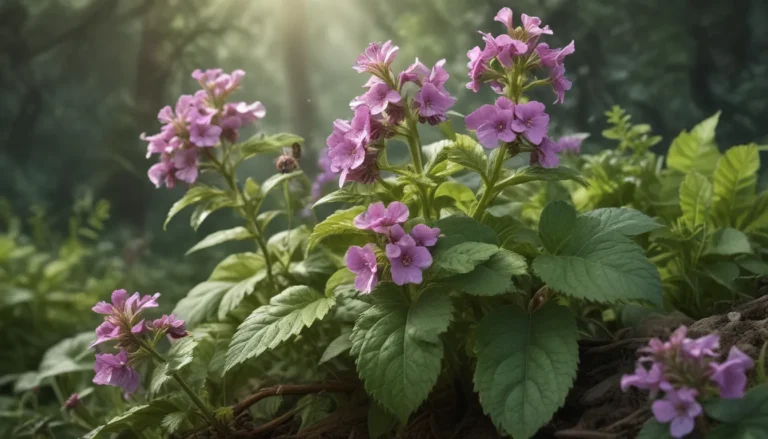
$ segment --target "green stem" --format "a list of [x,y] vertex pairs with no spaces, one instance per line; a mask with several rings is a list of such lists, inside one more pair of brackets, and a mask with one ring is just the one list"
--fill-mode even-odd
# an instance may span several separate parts
[[[227,434],[228,430],[226,426],[217,421],[212,412],[200,398],[188,385],[181,376],[174,372],[170,375],[180,386],[202,413],[211,426],[222,433]],[[166,359],[144,341],[137,338],[139,345],[159,363],[167,363]]]
[[423,167],[421,153],[420,142],[416,125],[409,121],[409,124],[411,124],[411,128],[410,130],[411,134],[407,137],[408,141],[409,149],[413,164],[415,169],[418,174],[423,174]]
[[[499,178],[501,171],[503,168],[503,164],[506,159],[507,154],[505,150],[503,150],[495,156],[491,178],[489,179],[490,184],[486,186],[485,190],[479,202],[472,211],[472,217],[477,220],[480,220],[485,212],[486,207],[492,199],[494,194],[494,187]],[[508,146],[505,145],[500,148],[505,148]]]

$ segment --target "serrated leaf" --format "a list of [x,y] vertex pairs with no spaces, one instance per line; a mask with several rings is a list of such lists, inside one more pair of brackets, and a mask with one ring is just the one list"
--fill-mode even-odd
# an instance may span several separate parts
[[190,291],[187,296],[179,301],[174,309],[173,313],[186,321],[187,325],[191,327],[204,321],[215,313],[219,306],[222,296],[236,283],[227,281],[208,281],[199,284]]
[[174,412],[166,415],[161,422],[161,426],[170,434],[172,434],[177,431],[183,424],[187,420],[188,412]]
[[484,317],[478,324],[475,337],[475,352],[477,356],[477,364],[474,378],[475,388],[479,394],[482,407],[495,424],[516,438],[527,438],[533,436],[540,427],[548,422],[557,409],[561,407],[576,375],[578,360],[578,332],[574,316],[567,308],[549,302],[532,315],[515,306],[505,306]]
[[262,197],[266,197],[269,193],[282,183],[288,181],[297,177],[303,175],[303,171],[297,169],[296,171],[288,173],[283,174],[283,173],[273,175],[263,182],[261,186],[261,193]]
[[709,239],[705,254],[710,255],[715,255],[730,256],[740,254],[747,254],[752,252],[751,246],[749,240],[745,234],[735,229],[729,228],[716,231]]
[[434,252],[432,266],[442,272],[449,273],[468,273],[474,269],[477,265],[490,259],[499,249],[496,245],[474,242],[463,242],[447,248],[443,247],[436,248]]
[[680,187],[679,196],[680,205],[683,217],[691,230],[699,226],[709,224],[709,219],[713,196],[713,192],[712,185],[706,177],[694,171],[688,174]]
[[239,226],[231,229],[223,230],[212,233],[200,241],[186,252],[186,256],[202,249],[217,245],[226,242],[234,240],[242,240],[252,238],[253,236],[249,230],[244,227]]
[[720,155],[718,148],[711,143],[699,138],[697,135],[683,131],[679,136],[674,139],[670,147],[667,158],[667,163],[670,168],[686,174],[696,171],[706,176],[711,175],[714,170]]
[[571,180],[585,187],[589,186],[587,180],[576,170],[561,166],[553,168],[546,168],[535,166],[520,169],[512,175],[500,181],[496,184],[496,188],[504,188],[534,181],[556,181]]
[[721,112],[719,111],[698,124],[691,129],[691,134],[697,138],[702,143],[706,145],[710,145],[716,148],[717,147],[715,141],[716,130]]
[[434,193],[434,198],[447,197],[453,200],[457,206],[464,212],[467,212],[472,204],[477,201],[474,193],[466,186],[454,181],[446,181],[441,184]]
[[209,277],[209,281],[227,281],[236,282],[251,277],[266,266],[262,255],[250,252],[232,254],[228,256],[218,264]]
[[352,343],[350,339],[351,331],[346,329],[340,335],[329,343],[322,355],[318,363],[319,364],[325,363],[350,350]]
[[471,272],[444,279],[441,283],[448,288],[479,296],[488,296],[499,295],[514,290],[514,285],[512,281],[512,276],[527,274],[527,263],[524,257],[511,251],[502,249],[498,251],[487,261],[475,267]]
[[439,246],[441,240],[446,239],[456,242],[463,242],[470,241],[498,245],[498,238],[495,231],[486,225],[466,216],[459,215],[455,215],[440,219],[433,226],[441,229],[441,234],[446,238],[440,238],[437,245]]
[[207,219],[209,215],[223,208],[236,206],[239,204],[227,195],[218,195],[208,199],[207,199],[198,204],[190,218],[190,225],[196,232],[201,224]]
[[194,351],[199,342],[199,339],[192,335],[190,335],[175,342],[172,346],[167,355],[167,369],[165,373],[170,375],[179,371],[191,363],[194,359]]
[[731,226],[735,224],[739,216],[749,211],[756,198],[757,175],[760,165],[759,154],[755,145],[744,145],[730,148],[718,162],[714,174],[714,181],[713,185],[714,199],[713,205],[718,225],[725,226]]
[[230,312],[237,308],[245,297],[253,292],[257,284],[263,281],[267,278],[267,273],[266,269],[262,269],[254,275],[239,282],[230,288],[223,296],[219,305],[218,312],[218,316],[219,320],[224,320]]
[[598,219],[600,222],[600,227],[602,231],[615,231],[625,236],[632,237],[664,227],[643,213],[631,208],[602,208],[581,214],[584,216]]
[[335,235],[347,235],[368,236],[368,233],[355,227],[353,223],[354,218],[361,213],[366,210],[367,206],[357,206],[344,210],[339,210],[314,227],[308,241],[308,246],[307,251],[311,250],[318,244],[328,237]]
[[424,401],[435,384],[440,373],[443,348],[439,335],[446,330],[452,318],[452,303],[444,291],[436,288],[425,290],[412,305],[407,302],[397,287],[389,283],[381,283],[374,293],[375,304],[362,314],[355,324],[351,338],[353,343],[352,354],[357,356],[357,369],[368,393],[386,409],[396,415],[404,424],[410,415]]
[[556,253],[558,249],[562,244],[572,233],[571,229],[576,220],[577,212],[571,205],[564,201],[555,201],[546,205],[541,214],[539,224],[539,235],[546,249],[551,253]]
[[655,304],[661,304],[661,283],[658,271],[647,259],[642,248],[620,233],[611,230],[603,231],[599,219],[581,215],[570,226],[563,224],[567,237],[558,231],[557,239],[562,241],[551,254],[537,256],[532,266],[536,274],[548,285],[564,294],[583,299],[606,303],[634,300],[645,300]]
[[269,304],[258,308],[239,326],[233,338],[227,353],[225,370],[227,370],[247,360],[258,356],[268,349],[273,349],[294,335],[298,335],[303,328],[311,326],[315,321],[322,319],[335,304],[335,299],[326,297],[306,286],[294,286],[288,288],[271,299]]
[[178,407],[167,399],[158,399],[153,401],[149,404],[145,404],[132,407],[123,413],[110,419],[107,423],[96,428],[83,436],[83,439],[97,439],[105,437],[109,437],[106,433],[121,432],[128,430],[130,425],[134,430],[141,431],[156,427],[161,424],[162,420],[167,414],[179,411]]
[[330,297],[335,295],[335,292],[338,287],[344,285],[353,285],[356,275],[346,267],[343,267],[330,276],[326,282],[325,289],[325,293],[326,297]]
[[535,256],[538,252],[537,248],[543,245],[537,232],[533,230],[518,220],[511,216],[495,216],[491,215],[484,215],[483,222],[494,230],[498,236],[500,243],[500,247],[523,254],[527,256]]
[[256,154],[263,153],[279,152],[283,148],[289,147],[294,143],[304,144],[304,140],[302,137],[288,133],[277,133],[279,134],[268,135],[258,134],[243,142],[238,145],[242,154],[244,159]]
[[371,189],[371,186],[353,182],[324,196],[314,203],[312,207],[314,208],[323,204],[336,203],[344,203],[358,205],[367,205],[374,201],[375,196],[377,195],[375,191]]
[[171,219],[182,210],[187,207],[203,200],[210,199],[215,197],[226,196],[225,192],[219,189],[203,185],[198,185],[189,189],[180,200],[173,204],[167,215],[167,216],[163,226],[164,231]]
[[485,178],[485,174],[488,164],[488,160],[483,147],[469,136],[461,134],[457,134],[456,139],[451,145],[446,147],[448,160],[475,171]]

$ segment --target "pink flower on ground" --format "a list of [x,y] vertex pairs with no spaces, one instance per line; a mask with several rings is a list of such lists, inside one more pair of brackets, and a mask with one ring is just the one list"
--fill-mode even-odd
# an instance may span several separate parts
[[672,389],[666,393],[664,399],[657,400],[652,405],[652,411],[657,421],[670,424],[670,433],[672,437],[681,438],[693,431],[696,417],[702,414],[702,407],[696,400],[697,392],[695,389],[683,388],[676,391]]
[[128,358],[125,350],[121,350],[117,355],[107,354],[97,354],[94,367],[96,374],[93,380],[94,384],[115,386],[123,388],[126,395],[131,395],[138,389],[140,382],[140,377],[137,371],[128,365]]
[[348,249],[345,258],[347,268],[351,271],[356,274],[355,283],[355,288],[360,291],[367,294],[371,292],[378,282],[377,271],[377,261],[376,256],[369,244],[368,245],[364,247],[352,246]]
[[432,263],[432,257],[427,247],[417,246],[414,239],[409,235],[405,235],[399,240],[397,244],[386,244],[386,254],[391,266],[391,270],[393,282],[398,285],[403,285],[407,283],[418,284],[422,283],[422,270],[429,268]]

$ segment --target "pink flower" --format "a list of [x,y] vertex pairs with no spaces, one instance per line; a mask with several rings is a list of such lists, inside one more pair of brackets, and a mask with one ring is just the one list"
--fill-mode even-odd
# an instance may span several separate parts
[[432,83],[426,82],[422,87],[413,100],[415,108],[418,108],[420,117],[426,118],[437,117],[445,121],[445,113],[452,107],[456,100],[446,92],[442,92]]
[[173,166],[175,169],[175,177],[179,180],[191,184],[195,182],[198,176],[198,154],[196,149],[184,149],[177,151],[173,158]]
[[553,103],[564,103],[564,98],[565,92],[571,89],[572,83],[564,76],[565,70],[564,66],[560,65],[552,69],[550,75],[550,79],[552,83],[553,89],[557,97],[556,101]]
[[440,232],[440,228],[431,228],[423,224],[416,224],[411,231],[411,235],[413,238],[417,246],[421,246],[430,247],[435,245]]
[[387,234],[391,226],[404,223],[408,219],[409,213],[407,206],[399,202],[392,202],[385,208],[382,202],[372,203],[368,208],[367,211],[360,214],[354,219],[354,224],[357,228],[365,230],[372,230],[377,233]]
[[150,167],[147,174],[150,181],[158,188],[164,183],[169,188],[175,187],[176,183],[176,179],[174,173],[175,168],[174,167],[171,155],[167,154],[163,154],[160,162]]
[[377,261],[376,256],[369,243],[366,247],[352,246],[348,249],[345,258],[347,268],[351,271],[356,274],[355,283],[355,288],[360,291],[367,294],[371,292],[378,282],[377,271]]
[[513,28],[513,12],[509,7],[505,7],[500,10],[494,18],[494,21],[497,21],[505,25],[508,31],[511,31]]
[[523,55],[528,51],[528,46],[523,42],[519,40],[511,38],[509,35],[504,34],[495,38],[495,43],[498,49],[498,53],[496,56],[501,65],[506,68],[512,66],[515,57],[518,56]]
[[540,166],[543,168],[553,168],[558,166],[559,162],[559,158],[557,154],[561,151],[559,145],[551,141],[548,137],[544,137],[540,144],[536,148],[536,150],[532,151],[530,161],[531,166]]
[[513,142],[516,138],[516,133],[512,130],[516,127],[521,130],[523,126],[515,120],[515,105],[512,101],[505,97],[501,97],[496,100],[496,105],[484,105],[468,115],[465,119],[465,123],[468,129],[475,130],[479,141],[484,147],[492,149],[498,147],[498,142]]
[[576,154],[580,153],[581,146],[584,140],[589,137],[589,133],[576,133],[560,137],[556,142],[558,148],[561,152],[568,153],[568,152]]
[[218,145],[222,131],[222,127],[215,125],[209,125],[194,123],[189,128],[190,142],[199,147],[212,147]]
[[379,179],[380,171],[377,161],[378,157],[378,152],[374,150],[368,150],[366,153],[362,164],[356,168],[349,170],[346,176],[346,181],[358,182],[365,184],[373,184]]
[[392,45],[391,41],[387,41],[383,44],[376,42],[370,43],[363,53],[357,58],[357,62],[353,69],[360,73],[367,72],[373,74],[379,73],[389,68],[397,55],[398,47]]
[[676,391],[671,390],[665,394],[665,398],[660,400],[655,401],[652,405],[652,411],[657,421],[670,424],[670,433],[672,437],[681,438],[693,431],[696,417],[702,414],[702,406],[695,400],[698,393],[695,389],[685,388]]
[[536,39],[543,34],[552,35],[553,33],[547,25],[542,28],[540,27],[541,23],[540,18],[536,17],[529,16],[525,14],[521,14],[521,19],[524,29],[528,36]]
[[482,76],[488,69],[488,62],[494,57],[487,58],[485,53],[477,46],[466,53],[470,60],[467,65],[469,70],[468,74],[471,80],[466,84],[466,88],[476,92],[478,92],[482,83]]
[[353,102],[353,106],[363,105],[367,105],[370,109],[371,114],[375,115],[383,112],[390,103],[395,104],[399,102],[402,99],[399,93],[395,90],[390,89],[386,83],[381,82],[373,85],[368,91]]
[[711,363],[710,365],[713,372],[711,378],[720,388],[720,398],[743,398],[746,385],[746,371],[750,369],[754,366],[753,360],[736,347],[732,346],[727,359],[723,364]]
[[335,172],[341,172],[339,183],[339,187],[342,187],[349,171],[358,167],[363,164],[366,154],[366,149],[349,137],[345,137],[343,143],[335,147],[329,151],[329,157],[331,160],[331,169]]
[[111,304],[103,301],[96,304],[92,309],[94,312],[105,315],[105,320],[96,330],[97,338],[89,347],[109,340],[118,339],[123,335],[134,334],[140,334],[146,331],[146,326],[143,320],[139,321],[140,313],[145,309],[159,306],[157,300],[159,292],[152,296],[146,295],[142,297],[139,293],[135,293],[128,298],[126,290],[120,289],[113,292],[111,298]]
[[533,145],[539,145],[546,136],[549,122],[549,116],[544,112],[545,108],[544,104],[536,101],[532,101],[524,104],[518,104],[515,108],[515,116],[521,122],[516,128],[517,132],[523,134]]
[[169,315],[164,315],[159,319],[154,320],[151,327],[156,330],[163,331],[172,338],[177,339],[182,338],[188,335],[185,322],[182,320],[177,318],[173,313]]
[[663,380],[663,370],[661,365],[655,362],[649,370],[638,364],[634,374],[623,375],[621,379],[621,387],[622,391],[626,391],[630,387],[635,387],[639,389],[645,389],[658,390]]
[[429,268],[432,263],[432,258],[427,247],[417,246],[414,239],[409,235],[405,235],[395,244],[390,243],[386,245],[386,254],[391,266],[391,270],[393,282],[398,285],[403,285],[407,283],[420,284],[422,281],[422,270]]
[[548,43],[541,43],[536,46],[536,50],[543,66],[549,68],[553,68],[564,64],[565,57],[574,53],[575,51],[575,44],[572,40],[566,47],[562,48],[550,49]]
[[138,372],[128,365],[128,358],[125,350],[121,350],[117,355],[107,354],[97,354],[95,362],[94,370],[96,374],[93,380],[94,384],[116,386],[123,388],[127,396],[131,395],[138,389],[140,382],[140,378]]
[[120,335],[121,328],[117,325],[111,321],[105,321],[97,327],[96,331],[97,339],[91,343],[88,347],[90,348],[96,345],[109,340],[117,339]]

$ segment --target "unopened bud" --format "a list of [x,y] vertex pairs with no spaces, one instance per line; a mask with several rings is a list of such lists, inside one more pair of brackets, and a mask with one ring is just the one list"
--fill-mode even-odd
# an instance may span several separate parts
[[81,405],[83,403],[82,402],[79,397],[78,393],[73,393],[65,402],[64,407],[67,409],[74,409]]

